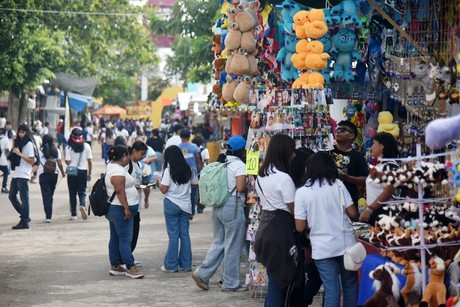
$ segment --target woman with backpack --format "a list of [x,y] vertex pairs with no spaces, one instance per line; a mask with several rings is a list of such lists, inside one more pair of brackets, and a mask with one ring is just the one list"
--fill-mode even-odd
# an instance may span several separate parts
[[164,264],[161,268],[162,272],[192,271],[192,254],[190,237],[189,233],[190,219],[192,215],[192,207],[190,195],[192,185],[197,185],[198,181],[196,174],[187,163],[181,150],[177,146],[173,145],[165,149],[163,160],[164,168],[160,185],[160,190],[164,195],[164,209],[165,219],[169,242],[166,254],[164,260]]
[[38,171],[39,181],[42,197],[45,214],[45,223],[51,223],[52,217],[53,197],[58,178],[58,172],[59,170],[64,178],[65,174],[61,160],[61,154],[54,144],[53,136],[47,134],[42,137],[42,145],[39,149],[39,159],[40,161]]
[[71,216],[70,220],[77,220],[77,193],[79,199],[81,216],[83,220],[87,220],[86,205],[86,196],[87,182],[91,180],[92,164],[92,151],[90,145],[86,143],[83,137],[81,128],[74,128],[72,131],[67,143],[65,150],[65,161],[67,165],[66,171],[69,194]]
[[245,151],[246,140],[240,136],[233,136],[228,140],[226,156],[227,164],[227,190],[231,195],[223,205],[212,209],[212,215],[214,239],[203,262],[195,271],[191,276],[199,288],[205,290],[209,290],[209,281],[215,273],[222,262],[222,291],[231,292],[248,290],[247,287],[242,286],[240,280],[240,257],[243,245],[244,239],[246,220],[244,209],[245,194],[246,190],[245,159],[246,149]]
[[[135,265],[131,249],[133,233],[134,217],[137,213],[139,204],[139,195],[135,177],[130,174],[126,168],[129,164],[130,160],[129,153],[127,147],[122,145],[116,145],[111,148],[108,153],[109,162],[106,169],[105,183],[107,190],[107,195],[111,195],[111,201],[107,212],[105,216],[108,220],[110,225],[109,258],[111,266],[109,274],[113,276],[127,276],[135,279],[144,277]],[[126,264],[126,269],[120,265]]]

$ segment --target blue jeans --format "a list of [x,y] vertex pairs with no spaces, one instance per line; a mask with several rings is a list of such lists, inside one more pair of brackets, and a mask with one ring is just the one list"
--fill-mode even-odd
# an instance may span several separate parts
[[156,157],[157,155],[157,160],[153,161],[150,165],[151,165],[152,175],[156,170],[157,172],[161,172],[162,171],[163,157],[163,153],[158,151],[155,151]]
[[189,232],[189,228],[190,214],[184,211],[177,205],[167,198],[164,198],[164,210],[166,226],[169,239],[167,251],[164,260],[164,267],[169,270],[186,269],[192,269],[192,255],[191,242]]
[[[20,214],[21,222],[26,223],[30,222],[29,211],[29,179],[19,178],[13,178],[10,184],[9,199],[16,211]],[[19,201],[17,195],[19,191],[21,203]]]
[[208,282],[215,273],[220,264],[223,262],[222,273],[223,288],[232,289],[239,288],[241,284],[240,279],[240,259],[245,233],[245,219],[244,208],[240,200],[236,204],[235,196],[231,196],[224,205],[218,208],[213,208],[212,213],[213,229],[214,239],[202,264],[197,268],[195,272],[204,282]]
[[7,187],[8,178],[10,173],[9,168],[7,165],[1,165],[0,167],[0,171],[2,171],[3,175],[2,189],[6,189]]
[[195,215],[196,203],[197,198],[197,194],[198,188],[192,186],[191,189],[191,193],[190,195],[191,199],[192,211],[192,215]]
[[80,206],[86,207],[86,199],[87,177],[87,170],[80,170],[79,168],[77,176],[66,176],[68,185],[70,205],[71,216],[77,216],[77,193],[79,200]]
[[341,286],[343,290],[343,306],[357,306],[358,290],[358,273],[354,271],[347,271],[344,267],[343,256],[336,257],[318,260],[314,260],[324,286],[325,294],[324,307],[340,307]]
[[134,261],[131,250],[131,245],[133,233],[133,220],[138,211],[138,205],[130,206],[131,216],[129,220],[124,220],[124,207],[117,205],[110,205],[107,213],[105,216],[109,221],[110,226],[109,255],[110,264],[114,266],[122,264],[126,265],[128,269],[134,265]]
[[268,277],[268,286],[266,295],[264,303],[264,307],[279,307],[284,306],[284,305],[286,298],[287,291],[287,287],[282,289],[277,285],[276,280],[273,276],[273,275],[268,272],[267,271]]
[[46,217],[46,219],[51,219],[52,217],[53,199],[54,193],[58,178],[58,174],[52,174],[44,172],[39,177],[39,182],[41,190],[42,197],[44,209]]

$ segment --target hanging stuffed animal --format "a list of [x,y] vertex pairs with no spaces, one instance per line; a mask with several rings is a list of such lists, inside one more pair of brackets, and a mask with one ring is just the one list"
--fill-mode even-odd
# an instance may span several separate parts
[[445,306],[446,302],[446,287],[444,283],[444,279],[446,267],[444,261],[440,257],[434,256],[429,260],[430,270],[430,278],[429,282],[426,287],[422,300],[419,306],[422,307],[430,307]]
[[431,121],[427,126],[425,130],[425,142],[427,146],[434,150],[442,148],[449,143],[460,139],[460,114],[453,117],[438,119]]
[[362,58],[358,52],[354,50],[357,40],[356,35],[353,30],[347,29],[341,29],[333,36],[332,40],[335,46],[331,49],[330,53],[334,61],[334,71],[333,78],[337,80],[343,80],[347,82],[350,82],[354,80],[352,69],[352,62],[356,60],[361,60]]
[[397,307],[400,294],[399,289],[399,281],[395,274],[399,274],[400,270],[392,263],[387,263],[383,265],[380,265],[374,270],[369,273],[370,278],[374,280],[374,288],[376,288],[376,293],[363,304],[363,307]]

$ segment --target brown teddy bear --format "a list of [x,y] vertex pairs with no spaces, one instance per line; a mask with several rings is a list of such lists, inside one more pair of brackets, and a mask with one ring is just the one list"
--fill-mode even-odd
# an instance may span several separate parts
[[222,51],[221,39],[221,35],[219,34],[214,34],[213,37],[212,46],[211,50],[216,56],[221,55]]
[[244,49],[240,48],[238,50],[233,56],[231,63],[231,69],[232,73],[240,76],[244,74],[248,74],[249,72],[249,62],[247,56],[246,58],[246,53]]
[[219,80],[220,78],[220,73],[225,70],[226,62],[224,58],[218,57],[213,61],[213,65],[215,72],[214,78],[215,80]]

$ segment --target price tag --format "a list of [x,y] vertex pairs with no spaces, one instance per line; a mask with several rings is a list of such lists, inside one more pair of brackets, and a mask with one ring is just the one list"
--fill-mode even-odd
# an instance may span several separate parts
[[255,175],[259,174],[258,173],[259,167],[259,151],[255,151],[247,150],[246,157],[246,174]]

